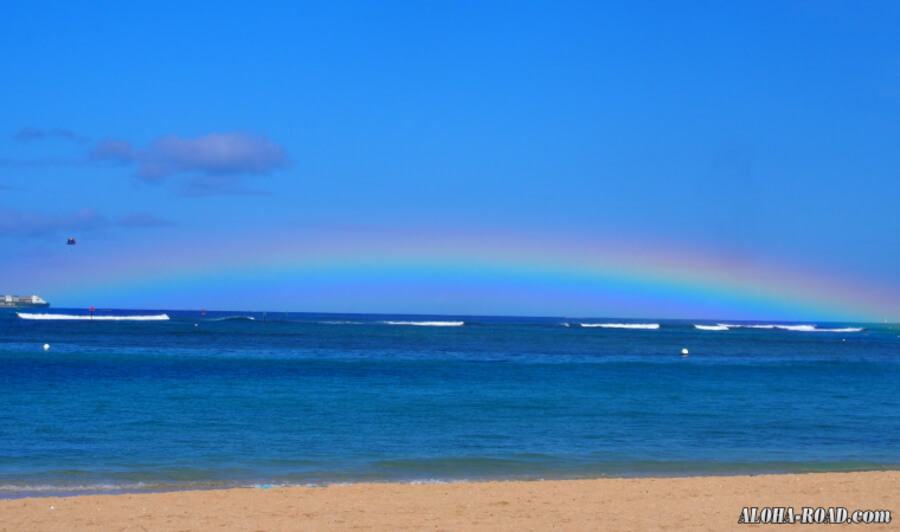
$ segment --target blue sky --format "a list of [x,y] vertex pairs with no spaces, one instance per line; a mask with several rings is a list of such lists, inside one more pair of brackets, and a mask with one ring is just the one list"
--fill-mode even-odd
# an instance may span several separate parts
[[[39,293],[59,306],[266,309],[263,299],[279,309],[673,317],[900,319],[900,217],[896,213],[900,164],[900,7],[890,2],[700,2],[692,3],[498,2],[158,3],[140,5],[46,2],[9,5],[0,27],[3,80],[0,95],[0,257],[0,293]],[[629,266],[645,275],[633,298],[603,296]],[[498,266],[529,273],[520,285],[485,292]],[[337,266],[327,282],[308,265],[318,260]],[[462,265],[450,275],[439,265],[456,257]],[[63,246],[69,236],[79,239],[74,250]]]

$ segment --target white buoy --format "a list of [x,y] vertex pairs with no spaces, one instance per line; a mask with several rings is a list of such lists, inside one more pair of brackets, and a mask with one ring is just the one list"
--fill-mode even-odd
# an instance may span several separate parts
[[683,348],[681,354],[682,352],[682,356],[688,356],[689,352],[690,351],[686,348]]
[[50,349],[50,345],[45,343],[43,346],[43,348],[46,352],[47,351]]

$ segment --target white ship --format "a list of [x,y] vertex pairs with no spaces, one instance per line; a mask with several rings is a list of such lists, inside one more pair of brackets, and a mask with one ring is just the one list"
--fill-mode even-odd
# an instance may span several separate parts
[[3,295],[0,298],[0,308],[46,308],[50,306],[50,304],[37,295],[25,296]]

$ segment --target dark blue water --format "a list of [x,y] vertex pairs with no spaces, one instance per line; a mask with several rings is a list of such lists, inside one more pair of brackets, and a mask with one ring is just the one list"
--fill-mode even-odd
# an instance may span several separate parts
[[[373,481],[431,481],[498,478],[560,478],[633,475],[672,475],[900,469],[900,326],[877,324],[815,324],[815,330],[735,327],[722,331],[697,330],[693,322],[641,320],[659,329],[584,327],[578,324],[621,323],[625,320],[231,313],[167,312],[168,321],[101,321],[99,317],[158,314],[151,311],[96,311],[97,320],[24,320],[12,312],[0,312],[0,497],[55,493]],[[53,313],[86,316],[86,312],[53,309]],[[447,326],[396,324],[435,321]]]

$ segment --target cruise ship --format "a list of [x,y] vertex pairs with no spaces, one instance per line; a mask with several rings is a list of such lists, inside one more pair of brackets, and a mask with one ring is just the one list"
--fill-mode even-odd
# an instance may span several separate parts
[[0,308],[46,308],[50,306],[50,304],[37,295],[25,296],[2,295],[0,298]]

